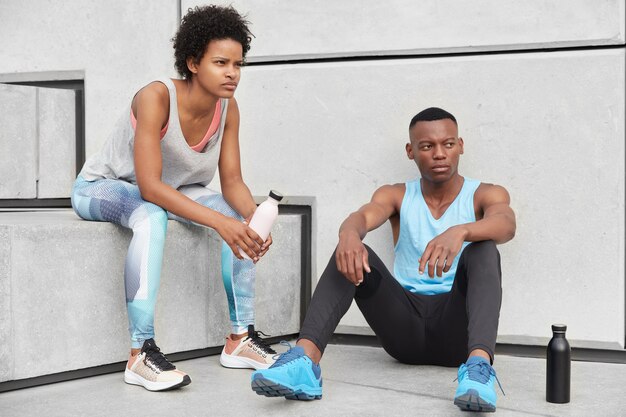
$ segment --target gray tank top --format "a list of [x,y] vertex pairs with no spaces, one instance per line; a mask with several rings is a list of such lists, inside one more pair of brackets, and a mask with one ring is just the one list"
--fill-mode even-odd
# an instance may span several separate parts
[[[166,134],[161,140],[162,166],[161,181],[176,189],[184,185],[199,184],[206,186],[213,179],[218,163],[222,138],[224,131],[228,103],[228,99],[221,99],[221,117],[219,126],[201,153],[190,148],[183,135],[179,120],[175,85],[171,79],[166,78],[157,80],[167,86],[169,92],[170,102],[169,120]],[[133,184],[137,184],[134,166],[134,138],[135,132],[133,128],[130,115],[130,104],[117,122],[113,131],[108,138],[101,150],[87,160],[79,175],[88,181],[92,181],[103,178],[124,180]]]

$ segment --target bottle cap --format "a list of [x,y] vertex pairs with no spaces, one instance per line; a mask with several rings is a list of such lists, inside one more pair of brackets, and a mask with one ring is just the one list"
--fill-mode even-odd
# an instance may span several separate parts
[[283,195],[280,193],[274,190],[270,190],[269,197],[277,201],[281,201],[283,199]]
[[564,324],[553,324],[552,327],[552,331],[555,332],[563,333],[567,330],[567,326]]

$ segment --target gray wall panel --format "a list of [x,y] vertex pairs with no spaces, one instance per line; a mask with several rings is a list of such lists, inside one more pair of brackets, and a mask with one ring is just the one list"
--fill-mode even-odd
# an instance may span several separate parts
[[[126,360],[130,345],[124,288],[124,261],[132,232],[106,222],[90,222],[81,220],[70,210],[49,212],[21,213],[0,213],[0,360],[0,381],[26,378]],[[169,221],[161,281],[155,316],[156,340],[165,352],[178,352],[222,345],[230,330],[227,302],[221,275],[221,240],[215,231]],[[273,232],[275,243],[258,265],[256,306],[257,328],[275,336],[297,333],[299,329],[300,315],[300,241],[302,220],[300,215],[285,214],[279,216]]]
[[61,71],[83,71],[85,84],[86,153],[88,157],[100,148],[115,122],[139,88],[159,77],[176,75],[173,66],[173,51],[170,40],[177,29],[178,2],[172,1],[134,1],[114,0],[103,2],[86,2],[79,0],[69,0],[61,2],[25,2],[18,0],[0,1],[0,14],[3,18],[0,27],[0,37],[3,43],[0,55],[0,81],[21,78],[17,73],[50,72],[50,78],[56,78]]
[[11,230],[5,226],[0,226],[0,381],[4,381],[12,379],[13,373],[13,345],[11,336],[13,331],[12,324],[11,299],[11,284],[10,280],[11,274],[10,250],[11,242]]
[[71,189],[76,176],[76,113],[75,92],[71,90],[66,90],[46,88],[39,88],[39,168],[38,198],[70,198]]
[[[266,61],[296,58],[373,55],[416,54],[568,47],[572,46],[625,44],[624,0],[530,0],[526,1],[506,0],[476,0],[464,2],[453,0],[392,0],[382,2],[378,0],[327,1],[321,0],[237,0],[233,2],[221,0],[222,4],[232,4],[243,13],[247,13],[254,36],[249,61]],[[191,6],[204,3],[194,0],[182,0],[183,13]]]
[[[501,340],[532,343],[549,335],[549,321],[568,321],[574,343],[616,347],[624,344],[624,48],[608,50],[393,60],[245,68],[237,96],[241,110],[242,168],[254,195],[265,195],[270,186],[295,196],[315,197],[313,228],[314,276],[321,272],[334,248],[338,224],[350,212],[369,199],[373,189],[385,183],[403,181],[416,173],[403,154],[407,122],[415,112],[429,105],[441,105],[458,115],[467,150],[462,166],[463,173],[509,187],[520,227],[515,241],[501,248],[505,261],[505,306],[502,313]],[[238,0],[232,4],[249,15],[254,33],[250,61],[294,58],[521,50],[578,46],[625,45],[624,0],[529,0],[425,1],[395,0],[383,3],[367,0],[361,2]],[[177,2],[127,2],[85,3],[77,0],[38,3],[35,14],[29,3],[11,0],[0,3],[0,16],[12,16],[0,25],[0,79],[19,78],[19,73],[73,71],[85,76],[87,156],[99,149],[120,114],[138,88],[155,77],[174,74],[170,39],[177,27]],[[367,237],[388,263],[392,257],[388,225]],[[12,160],[29,155],[12,147],[0,140],[0,162],[9,149]],[[366,325],[353,309],[343,322],[347,325]],[[0,175],[0,189],[8,189],[7,175]],[[34,173],[27,164],[19,164],[20,172]],[[197,1],[182,0],[183,12]],[[18,171],[0,164],[0,173]],[[594,265],[590,257],[608,260]],[[595,276],[609,277],[598,285]],[[20,134],[31,127],[14,129]]]
[[[516,240],[502,247],[505,297],[501,323],[501,336],[547,337],[551,321],[570,323],[569,337],[601,346],[623,346],[624,338],[624,59],[624,50],[591,51],[337,63],[286,65],[246,68],[238,93],[241,116],[241,149],[246,178],[254,194],[262,195],[269,186],[290,195],[315,195],[316,201],[317,272],[321,274],[337,242],[337,228],[346,216],[368,200],[375,188],[386,183],[403,182],[418,175],[415,165],[405,157],[408,122],[417,111],[429,106],[442,106],[457,116],[466,146],[460,170],[465,175],[508,187],[520,222]],[[390,229],[386,225],[366,238],[389,264],[393,261]],[[366,325],[354,308],[344,319],[343,325]]]
[[36,191],[38,141],[37,134],[37,89],[32,87],[19,86],[0,84],[0,143],[0,198],[15,199],[36,198]]

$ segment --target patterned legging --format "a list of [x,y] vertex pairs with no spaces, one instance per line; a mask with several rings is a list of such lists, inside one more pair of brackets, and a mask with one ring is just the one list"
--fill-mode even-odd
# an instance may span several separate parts
[[[160,281],[165,238],[168,218],[189,224],[193,222],[168,212],[156,205],[142,199],[138,186],[120,180],[106,179],[87,181],[79,176],[75,182],[72,193],[72,205],[76,213],[85,220],[110,222],[133,230],[133,235],[126,258],[124,275],[131,342],[133,348],[141,348],[144,340],[154,337],[154,313]],[[254,324],[254,296],[255,268],[251,260],[238,260],[227,245],[223,243],[221,256],[222,260],[222,276],[227,296],[233,333],[242,333],[246,331],[249,324]],[[179,188],[180,192],[197,202],[211,209],[230,217],[242,220],[241,216],[229,206],[221,194],[199,185],[192,185]]]

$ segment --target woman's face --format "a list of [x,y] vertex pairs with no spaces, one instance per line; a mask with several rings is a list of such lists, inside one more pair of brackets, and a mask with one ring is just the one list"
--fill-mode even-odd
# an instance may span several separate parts
[[193,74],[193,78],[210,94],[222,98],[232,98],[240,79],[241,68],[243,64],[242,44],[232,39],[223,39],[210,41],[202,58],[199,63],[195,63],[192,58],[188,58],[188,65]]

